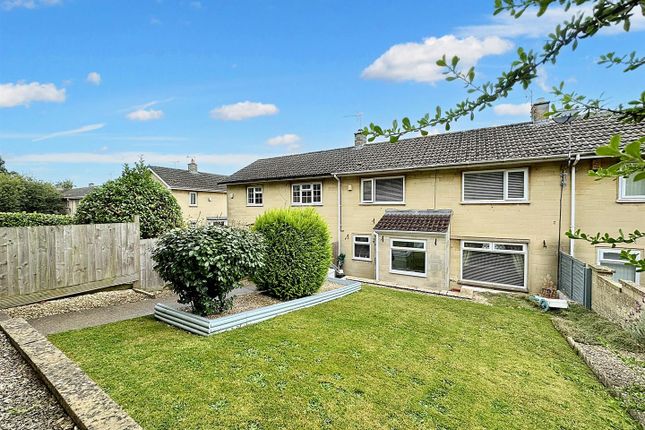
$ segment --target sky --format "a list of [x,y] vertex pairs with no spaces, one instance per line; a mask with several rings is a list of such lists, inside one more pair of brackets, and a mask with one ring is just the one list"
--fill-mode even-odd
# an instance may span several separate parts
[[[538,49],[556,24],[573,14],[554,7],[539,19],[530,11],[517,21],[505,15],[493,16],[493,0],[432,1],[332,0],[201,0],[0,0],[0,155],[11,170],[50,182],[71,179],[77,187],[118,177],[124,164],[143,158],[149,164],[184,168],[193,156],[203,172],[230,174],[259,158],[353,145],[353,132],[371,122],[387,126],[394,118],[419,118],[439,105],[447,109],[467,96],[462,84],[446,82],[435,62],[443,54],[460,56],[465,66],[475,65],[479,80],[493,79],[513,61],[517,48]],[[616,27],[581,43],[575,53],[567,48],[556,65],[545,66],[529,90],[515,90],[495,107],[454,124],[453,131],[527,121],[530,102],[541,97],[551,100],[550,87],[564,81],[568,89],[605,98],[609,104],[623,103],[643,91],[644,72],[624,73],[595,64],[600,55],[611,51],[626,53],[645,45],[645,18],[636,18],[629,34]]]

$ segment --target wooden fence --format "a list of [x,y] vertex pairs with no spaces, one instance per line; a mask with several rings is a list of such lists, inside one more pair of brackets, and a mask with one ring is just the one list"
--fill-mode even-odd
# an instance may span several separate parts
[[[139,223],[128,223],[0,228],[0,309],[119,285],[128,284],[138,287],[140,279],[144,278],[146,283],[142,287],[148,289],[159,289],[163,284],[152,268],[150,252],[152,244],[140,239]],[[142,267],[147,267],[144,277]]]
[[156,244],[158,239],[140,239],[140,288],[148,291],[162,289],[165,285],[165,283],[154,269],[154,262],[152,259],[152,253]]

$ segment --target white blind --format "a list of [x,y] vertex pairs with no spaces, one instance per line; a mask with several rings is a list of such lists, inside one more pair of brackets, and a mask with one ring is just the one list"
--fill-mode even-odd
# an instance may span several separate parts
[[464,195],[463,197],[465,201],[480,200],[504,200],[504,174],[503,170],[498,172],[480,172],[466,173],[463,175],[464,185]]
[[645,196],[645,180],[636,181],[634,180],[635,174],[624,179],[624,195],[628,197],[641,197]]
[[525,197],[524,189],[525,177],[525,171],[512,171],[507,173],[508,179],[507,189],[508,199],[524,199]]
[[463,279],[468,280],[501,284],[520,287],[524,287],[524,261],[525,255],[521,254],[511,254],[493,253],[477,251],[464,250],[462,255],[463,261]]
[[375,179],[375,186],[376,191],[375,195],[375,201],[380,202],[403,202],[403,178],[393,178],[391,179]]

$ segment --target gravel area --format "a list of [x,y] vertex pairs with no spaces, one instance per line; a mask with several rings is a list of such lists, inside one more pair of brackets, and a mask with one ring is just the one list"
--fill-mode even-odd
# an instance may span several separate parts
[[22,358],[9,342],[4,334],[0,331],[0,429],[5,430],[69,430],[77,428],[53,396],[40,381],[33,370]]
[[[147,295],[136,292],[130,288],[126,290],[104,291],[48,301],[17,307],[6,309],[3,312],[13,318],[22,318],[30,320],[55,315],[121,304],[137,302],[151,298]],[[155,298],[162,299],[173,295],[172,291],[168,290],[163,290],[155,293]]]

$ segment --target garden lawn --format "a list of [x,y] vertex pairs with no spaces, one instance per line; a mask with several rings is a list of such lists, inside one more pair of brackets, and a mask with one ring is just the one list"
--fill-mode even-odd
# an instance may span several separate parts
[[613,399],[553,327],[549,317],[536,310],[487,305],[366,286],[362,292],[251,326],[205,338],[192,335],[148,317],[50,336],[51,340],[75,361],[146,429],[456,429],[475,428],[498,429],[614,429],[638,428],[617,401]]

